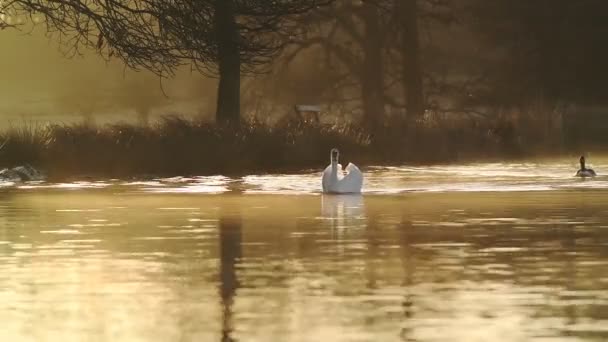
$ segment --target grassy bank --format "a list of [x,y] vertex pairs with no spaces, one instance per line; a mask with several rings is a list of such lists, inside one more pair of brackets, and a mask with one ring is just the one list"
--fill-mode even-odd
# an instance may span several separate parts
[[412,163],[417,164],[444,163],[480,159],[515,158],[556,149],[545,141],[528,142],[510,130],[476,124],[415,122],[387,125],[372,134],[357,126],[323,126],[292,123],[277,127],[270,127],[253,122],[244,123],[238,128],[188,121],[177,117],[167,117],[148,127],[122,124],[94,127],[82,124],[41,126],[33,124],[16,126],[1,133],[0,167],[10,167],[26,163],[46,171],[51,178],[58,179],[82,176],[109,177],[234,174],[265,172],[293,172],[305,169],[318,169],[327,166],[331,147],[337,147],[341,150],[343,166],[351,160],[359,165]]

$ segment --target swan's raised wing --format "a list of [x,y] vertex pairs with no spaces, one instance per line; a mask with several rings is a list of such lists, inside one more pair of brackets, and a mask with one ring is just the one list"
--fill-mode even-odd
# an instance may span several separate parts
[[362,188],[363,180],[363,175],[359,168],[353,163],[349,163],[346,168],[347,174],[344,178],[340,180],[340,186],[341,192],[350,193],[360,193]]

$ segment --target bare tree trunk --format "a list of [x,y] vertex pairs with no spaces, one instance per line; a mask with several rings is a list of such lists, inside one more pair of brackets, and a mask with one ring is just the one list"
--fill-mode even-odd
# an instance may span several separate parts
[[219,82],[217,96],[216,121],[220,123],[227,123],[238,124],[240,117],[240,66],[241,62],[238,42],[239,36],[235,16],[235,8],[234,0],[215,0],[215,27],[217,36],[218,50]]
[[361,78],[361,85],[364,119],[365,125],[372,129],[377,128],[384,115],[384,72],[382,50],[382,42],[380,30],[378,7],[374,4],[365,3],[364,8],[363,18],[365,25],[365,38],[363,43],[364,55],[363,68]]
[[408,117],[414,117],[421,116],[424,112],[424,101],[419,43],[418,27],[417,0],[395,0],[396,13],[401,16],[402,44],[402,61],[403,83],[404,87],[407,113]]

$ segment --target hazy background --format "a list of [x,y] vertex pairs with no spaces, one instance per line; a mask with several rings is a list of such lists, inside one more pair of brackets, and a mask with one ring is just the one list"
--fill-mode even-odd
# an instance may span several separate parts
[[127,68],[119,61],[106,62],[92,51],[83,51],[83,55],[69,58],[56,41],[48,39],[40,28],[29,32],[10,30],[4,30],[0,35],[0,72],[1,76],[0,89],[0,125],[3,127],[10,123],[18,123],[24,120],[71,122],[75,120],[92,119],[98,123],[113,121],[138,121],[142,115],[148,114],[153,118],[158,115],[176,113],[187,116],[212,114],[215,94],[215,80],[206,78],[195,72],[191,72],[186,68],[180,69],[174,78],[165,79],[161,82],[158,77],[146,71],[134,71]]
[[[502,116],[531,117],[535,120],[558,122],[549,126],[573,126],[574,120],[590,124],[584,130],[590,132],[601,123],[605,126],[606,87],[602,85],[608,70],[604,65],[608,51],[604,43],[608,27],[599,13],[608,6],[603,1],[589,0],[574,3],[561,0],[551,2],[458,0],[446,3],[445,9],[430,7],[429,2],[420,1],[419,35],[425,100],[435,113],[483,120],[470,112],[483,111],[487,118]],[[148,72],[129,70],[118,59],[108,63],[91,51],[84,51],[82,56],[66,57],[57,41],[46,36],[42,26],[32,31],[7,29],[0,31],[0,127],[25,120],[67,122],[85,120],[101,123],[116,121],[144,122],[169,113],[212,120],[215,109],[217,80],[202,75],[186,66],[176,71],[176,76],[162,80]],[[322,105],[324,120],[361,118],[365,86],[357,73],[362,71],[362,62],[348,65],[323,45],[311,45],[305,48],[289,47],[262,75],[243,75],[241,89],[242,115],[270,121],[292,112],[295,104]],[[403,91],[399,81],[400,60],[397,42],[389,35],[392,29],[385,27],[382,67],[373,64],[368,68],[383,70],[383,113],[374,114],[382,121],[403,114]],[[335,24],[334,19],[312,26],[310,39],[319,39],[346,48],[352,60],[363,60],[366,50],[341,25],[335,36],[328,35],[329,27]],[[363,33],[360,18],[352,14],[356,28]],[[334,14],[339,15],[344,8],[337,5]],[[529,123],[518,119],[523,127],[530,127]],[[385,22],[386,12],[378,17]]]
[[[47,38],[41,26],[31,31],[6,29],[0,32],[0,72],[2,81],[0,85],[0,128],[25,122],[70,122],[86,120],[99,124],[118,121],[141,122],[143,117],[153,120],[163,115],[178,115],[191,118],[213,119],[216,97],[217,78],[202,75],[187,65],[178,70],[174,76],[163,79],[145,70],[134,70],[126,68],[120,60],[105,61],[93,51],[83,49],[80,56],[68,53],[56,40]],[[323,73],[309,73],[315,50],[302,52],[298,59],[287,67],[277,64],[275,68],[256,75],[250,75],[242,80],[242,93],[244,105],[248,110],[242,114],[255,115],[273,113],[290,113],[294,104],[317,104],[321,98],[319,91],[312,83],[323,82]]]

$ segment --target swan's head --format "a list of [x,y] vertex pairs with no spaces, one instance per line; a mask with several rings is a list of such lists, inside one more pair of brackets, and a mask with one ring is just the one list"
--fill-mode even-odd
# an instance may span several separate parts
[[339,157],[339,150],[337,148],[333,148],[331,151],[330,155],[332,164],[334,162],[336,162],[337,164]]
[[581,156],[579,160],[581,167],[581,169],[584,169],[585,167],[585,160],[584,156]]

